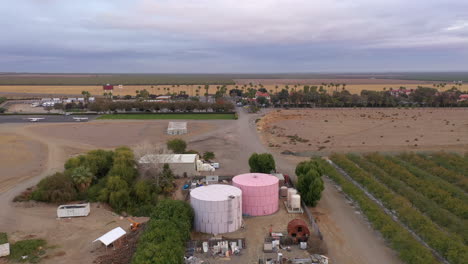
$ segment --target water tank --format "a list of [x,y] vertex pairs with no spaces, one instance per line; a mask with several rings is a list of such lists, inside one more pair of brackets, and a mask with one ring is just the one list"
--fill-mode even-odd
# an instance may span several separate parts
[[291,196],[291,201],[290,205],[292,209],[297,209],[301,207],[301,199],[299,194],[295,194]]
[[218,234],[226,233],[235,231],[240,228],[242,221],[242,191],[238,188],[230,185],[216,184],[204,186],[193,189],[190,193],[190,201],[195,213],[194,227],[196,231],[205,233]]
[[280,196],[283,197],[287,197],[288,189],[286,186],[282,186],[280,189]]
[[292,195],[293,195],[297,194],[297,190],[294,189],[294,188],[290,188],[288,189],[287,198],[287,203],[290,208],[291,206],[291,199]]
[[268,215],[276,212],[278,209],[279,198],[278,200],[279,181],[277,177],[268,174],[258,173],[248,173],[235,176],[233,179],[233,185],[241,189],[242,191],[242,210],[243,214],[254,216]]

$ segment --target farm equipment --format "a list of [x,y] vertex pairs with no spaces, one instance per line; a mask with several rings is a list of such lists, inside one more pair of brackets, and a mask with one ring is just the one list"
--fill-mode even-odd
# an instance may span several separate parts
[[131,231],[137,231],[140,227],[141,223],[137,222],[130,218],[127,218],[128,221],[132,223],[130,224],[131,228]]

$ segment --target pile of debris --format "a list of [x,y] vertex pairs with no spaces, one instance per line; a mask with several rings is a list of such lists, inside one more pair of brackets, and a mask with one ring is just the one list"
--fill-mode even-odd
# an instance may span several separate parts
[[130,263],[134,253],[135,253],[139,236],[143,233],[145,225],[144,223],[137,229],[127,234],[126,239],[127,243],[123,245],[117,250],[107,250],[105,254],[96,258],[93,262],[95,264],[126,264]]
[[192,241],[188,242],[186,254],[185,259],[185,264],[195,264],[204,263],[203,259],[208,257],[215,258],[220,258],[228,260],[232,256],[237,256],[241,255],[241,252],[246,246],[244,238],[236,239],[230,239],[222,237],[220,238],[213,238],[206,241]]

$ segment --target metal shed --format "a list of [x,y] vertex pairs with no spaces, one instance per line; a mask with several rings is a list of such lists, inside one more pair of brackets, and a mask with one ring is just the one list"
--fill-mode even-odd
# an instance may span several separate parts
[[88,203],[84,204],[78,204],[60,205],[57,209],[57,217],[61,218],[68,217],[73,217],[88,216],[90,212],[90,205],[91,204]]
[[187,122],[169,122],[167,132],[167,134],[172,135],[177,135],[186,134],[187,132]]
[[152,163],[159,164],[168,164],[175,175],[180,177],[184,175],[184,172],[188,176],[194,176],[199,175],[197,168],[197,161],[199,160],[199,156],[196,154],[150,154],[144,156],[139,160],[139,164],[148,164]]
[[120,227],[116,227],[102,236],[93,241],[93,243],[97,241],[99,241],[103,243],[106,247],[106,249],[109,245],[114,244],[114,248],[117,248],[121,246],[122,242],[121,238],[123,238],[126,233],[127,232]]

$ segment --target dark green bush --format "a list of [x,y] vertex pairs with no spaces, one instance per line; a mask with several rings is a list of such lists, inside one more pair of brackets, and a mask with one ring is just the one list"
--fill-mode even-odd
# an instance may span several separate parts
[[77,198],[77,192],[73,182],[71,178],[63,173],[58,172],[41,180],[37,186],[37,189],[33,191],[32,195],[32,199],[39,201],[55,203],[60,203],[72,201]]

